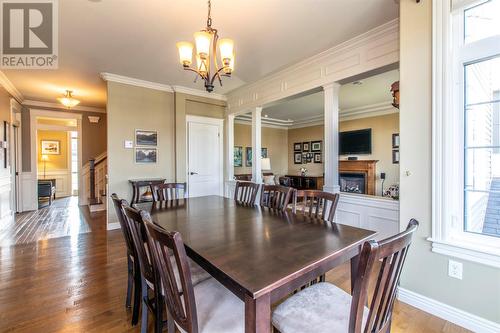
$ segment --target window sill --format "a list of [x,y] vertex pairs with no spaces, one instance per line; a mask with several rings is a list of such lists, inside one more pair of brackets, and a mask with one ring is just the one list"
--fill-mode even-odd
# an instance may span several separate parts
[[500,250],[498,247],[481,245],[476,243],[470,242],[470,239],[463,239],[443,240],[428,238],[428,241],[432,242],[432,252],[454,257],[478,263],[497,268],[500,268]]

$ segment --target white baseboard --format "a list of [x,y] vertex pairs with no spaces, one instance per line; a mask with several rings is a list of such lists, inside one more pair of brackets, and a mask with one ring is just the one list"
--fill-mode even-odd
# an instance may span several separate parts
[[398,290],[398,300],[404,303],[408,304],[421,310],[436,316],[472,331],[479,333],[493,333],[500,332],[500,323],[493,322],[483,318],[432,299],[406,289],[399,287]]
[[107,225],[107,229],[108,231],[113,230],[120,229],[121,227],[119,222],[113,222],[115,223],[110,223]]

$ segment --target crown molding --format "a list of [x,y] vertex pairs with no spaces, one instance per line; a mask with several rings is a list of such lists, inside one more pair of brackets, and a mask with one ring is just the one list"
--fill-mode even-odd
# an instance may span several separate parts
[[392,101],[385,101],[387,102],[376,103],[359,107],[347,109],[340,110],[339,115],[339,120],[342,121],[352,120],[371,117],[380,116],[399,112],[399,110],[392,105]]
[[0,85],[4,87],[10,95],[14,97],[18,102],[22,103],[24,99],[23,95],[20,92],[12,83],[2,71],[0,71]]
[[223,94],[211,93],[204,91],[187,87],[175,85],[176,86],[172,86],[174,92],[181,93],[207,98],[219,100],[223,101],[227,101],[227,97]]
[[168,92],[174,92],[172,86],[164,84],[143,80],[125,76],[109,73],[104,72],[100,74],[100,75],[103,80],[111,82],[121,83],[129,85],[157,90]]
[[[22,105],[27,106],[40,107],[44,108],[59,109],[68,110],[68,109],[63,106],[60,104],[56,103],[46,102],[31,100],[24,100],[22,104]],[[106,113],[106,110],[102,108],[84,106],[80,106],[78,105],[70,109],[72,111],[94,112],[97,113]]]

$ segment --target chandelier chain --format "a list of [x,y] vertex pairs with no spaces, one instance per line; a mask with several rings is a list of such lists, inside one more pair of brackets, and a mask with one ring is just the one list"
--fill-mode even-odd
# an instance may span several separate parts
[[211,12],[211,0],[208,0],[208,10],[207,27],[210,28],[211,28],[212,23]]

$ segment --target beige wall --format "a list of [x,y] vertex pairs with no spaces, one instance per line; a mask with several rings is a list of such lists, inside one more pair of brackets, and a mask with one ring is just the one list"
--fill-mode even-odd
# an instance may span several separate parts
[[[62,108],[49,108],[37,107],[36,109],[51,111],[57,111],[82,115],[82,165],[88,162],[88,160],[101,154],[106,151],[107,143],[107,113],[88,112],[75,110],[69,110]],[[26,107],[23,107],[22,114],[22,129],[21,127],[23,144],[22,159],[22,166],[23,172],[31,172],[31,147],[29,143],[31,142],[30,115],[30,108]],[[101,118],[98,123],[90,123],[88,116],[97,116]]]
[[[463,280],[450,278],[447,273],[449,257],[431,252],[431,243],[427,240],[431,235],[432,184],[431,179],[432,138],[431,95],[432,9],[432,1],[423,1],[418,4],[413,1],[405,0],[400,2],[400,58],[400,83],[401,93],[400,116],[401,150],[400,210],[401,226],[405,226],[412,217],[419,220],[420,226],[411,248],[401,282],[402,287],[444,303],[495,322],[500,323],[500,269],[459,259],[463,264]],[[406,171],[410,172],[409,176],[405,175]]]
[[[392,133],[399,133],[399,113],[359,119],[339,122],[339,131],[348,131],[368,128],[372,128],[372,154],[368,155],[348,155],[351,156],[357,156],[361,160],[378,160],[376,167],[376,175],[377,179],[376,188],[376,195],[381,195],[382,189],[382,182],[380,178],[380,172],[386,172],[386,179],[384,183],[384,189],[391,185],[399,183],[399,164],[392,164]],[[339,159],[347,159],[347,155],[341,155]]]
[[[281,129],[266,127],[262,127],[261,140],[262,147],[268,149],[268,156],[271,162],[271,171],[276,175],[285,175],[288,171],[288,156],[285,147],[288,147],[288,134],[286,129]],[[234,174],[252,174],[252,167],[245,167],[245,147],[252,147],[251,130],[251,125],[239,124],[234,124],[234,145],[243,147],[243,167],[234,167]]]
[[[108,134],[108,157],[109,193],[116,193],[121,197],[131,200],[131,187],[127,180],[135,178],[156,177],[165,178],[169,181],[175,181],[174,110],[174,94],[166,92],[111,82],[108,82],[107,90]],[[124,140],[134,141],[135,129],[158,130],[158,162],[154,164],[135,164],[134,149],[124,149]],[[109,222],[117,222],[113,209],[108,209]],[[111,201],[108,207],[113,207]]]
[[46,171],[66,170],[69,168],[68,161],[68,132],[64,131],[52,131],[38,130],[37,133],[38,156],[37,157],[38,168],[38,172],[43,172],[44,168],[44,163],[41,159],[42,153],[42,144],[41,144],[43,140],[54,140],[59,141],[60,149],[60,154],[47,155],[49,160],[46,163]]
[[288,129],[288,174],[292,175],[296,175],[300,174],[300,168],[304,167],[308,170],[307,175],[314,176],[323,176],[324,172],[323,163],[315,163],[313,162],[305,164],[294,164],[294,153],[293,151],[294,147],[294,143],[302,142],[319,141],[324,141],[324,125],[315,126],[293,129]]

